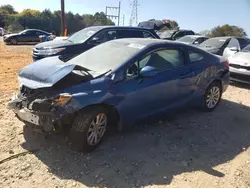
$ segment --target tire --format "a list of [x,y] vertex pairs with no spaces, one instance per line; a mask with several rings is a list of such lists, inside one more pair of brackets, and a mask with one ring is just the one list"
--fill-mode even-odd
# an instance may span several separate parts
[[217,81],[213,82],[212,82],[207,89],[203,98],[203,102],[202,107],[204,111],[209,112],[213,111],[218,105],[221,99],[222,93],[222,89],[221,84]]
[[[108,124],[108,111],[103,107],[99,106],[95,106],[84,110],[77,114],[74,120],[71,128],[69,133],[69,137],[75,149],[79,150],[80,151],[91,151],[95,149],[102,141],[106,132]],[[98,126],[98,121],[97,117],[101,118],[99,122],[104,122],[103,124]]]
[[13,38],[11,40],[10,38],[10,43],[14,45],[18,44],[17,43],[17,39]]

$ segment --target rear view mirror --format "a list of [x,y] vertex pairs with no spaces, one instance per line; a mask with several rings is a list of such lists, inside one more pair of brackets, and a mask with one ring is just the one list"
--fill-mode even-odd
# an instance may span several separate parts
[[159,73],[158,69],[154,68],[156,67],[149,66],[145,66],[140,72],[140,76],[143,77],[151,77],[155,76]]

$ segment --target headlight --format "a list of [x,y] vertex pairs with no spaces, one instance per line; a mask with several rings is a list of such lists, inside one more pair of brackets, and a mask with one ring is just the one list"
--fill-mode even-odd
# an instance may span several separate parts
[[66,48],[58,48],[54,49],[50,48],[46,48],[48,49],[45,49],[37,51],[37,54],[40,55],[53,55],[58,53],[64,50]]
[[72,95],[67,93],[62,93],[64,94],[60,94],[56,99],[54,99],[53,103],[54,101],[54,105],[58,106],[59,104],[59,106],[64,105],[70,101],[72,97]]

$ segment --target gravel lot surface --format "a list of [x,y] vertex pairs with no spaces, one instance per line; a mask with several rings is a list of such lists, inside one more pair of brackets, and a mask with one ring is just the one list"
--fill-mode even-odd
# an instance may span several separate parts
[[32,46],[6,46],[0,42],[0,157],[0,161],[6,158],[23,152],[32,151],[28,153],[24,153],[15,158],[0,162],[0,187],[27,188],[37,187],[41,188],[82,187],[115,187],[119,188],[140,187],[198,188],[245,188],[250,187],[250,97],[249,87],[245,85],[231,85],[223,97],[221,103],[213,113],[202,113],[194,108],[167,118],[163,117],[136,127],[122,134],[111,134],[98,149],[91,153],[80,153],[72,151],[66,136],[45,135],[37,132],[29,126],[25,125],[14,117],[13,111],[7,110],[6,106],[13,92],[18,89],[17,80],[17,71],[31,62],[31,56]]

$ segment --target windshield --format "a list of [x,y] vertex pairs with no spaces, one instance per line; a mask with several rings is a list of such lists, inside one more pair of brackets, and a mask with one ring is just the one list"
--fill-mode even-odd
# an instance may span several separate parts
[[116,69],[117,68],[122,64],[126,62],[129,58],[138,52],[143,46],[131,43],[128,41],[124,42],[124,40],[120,41],[121,40],[114,40],[102,44],[95,47],[87,51],[68,61],[68,63],[73,64],[75,64],[90,70],[95,71],[99,73],[103,73],[107,71]]
[[75,43],[81,43],[85,41],[94,34],[102,28],[98,27],[94,27],[96,28],[90,27],[88,28],[86,28],[75,33],[67,39],[69,41]]
[[167,31],[160,32],[159,35],[160,38],[169,38],[177,31],[173,30],[165,30]]
[[201,47],[212,47],[219,48],[223,46],[227,40],[227,38],[212,38],[210,39],[209,39],[200,44]]
[[246,47],[242,49],[242,52],[250,52],[250,45],[246,46]]
[[191,43],[194,41],[194,38],[189,36],[185,36],[180,38],[176,41],[184,42]]

